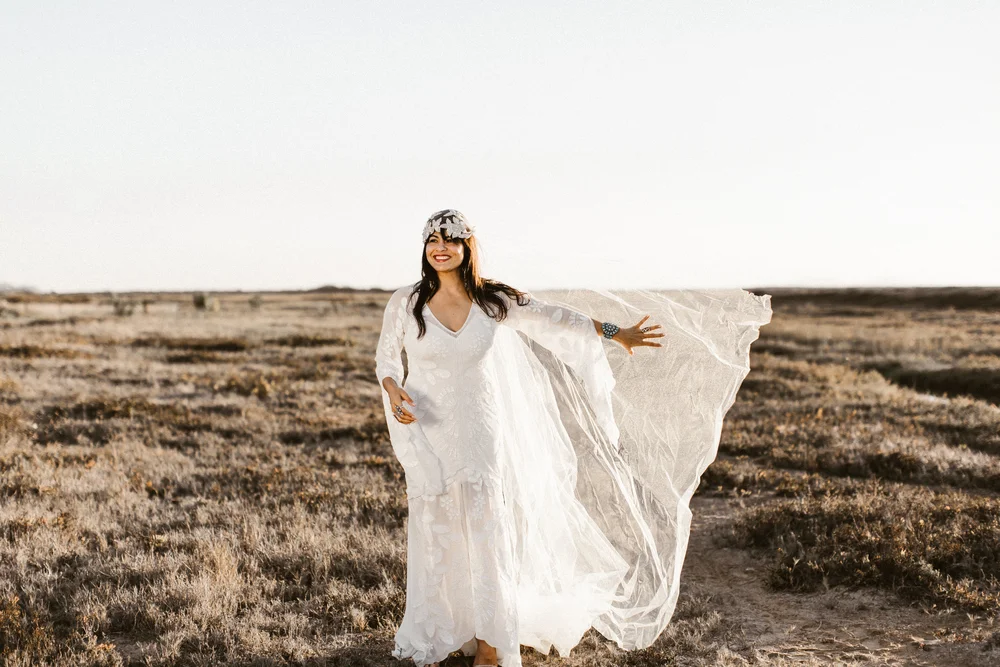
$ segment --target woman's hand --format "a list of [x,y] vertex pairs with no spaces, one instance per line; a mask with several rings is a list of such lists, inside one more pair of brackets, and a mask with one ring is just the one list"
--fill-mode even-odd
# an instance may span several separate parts
[[[416,417],[411,414],[405,407],[404,402],[405,401],[412,405],[416,404],[409,396],[405,390],[392,383],[391,383],[387,390],[394,418],[401,423],[407,424],[416,421]],[[397,410],[397,406],[403,406],[401,410]]]
[[660,328],[659,324],[644,327],[640,326],[650,317],[646,315],[634,326],[627,328],[621,328],[612,338],[616,340],[627,350],[630,355],[634,355],[633,348],[639,346],[649,346],[662,347],[663,344],[645,340],[648,338],[662,337],[666,334],[660,333],[647,333],[654,329]]

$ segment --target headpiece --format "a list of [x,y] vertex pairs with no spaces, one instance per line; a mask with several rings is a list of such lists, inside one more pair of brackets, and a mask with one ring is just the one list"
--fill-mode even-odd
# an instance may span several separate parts
[[475,232],[475,228],[469,224],[464,215],[460,212],[454,209],[445,209],[435,213],[427,220],[422,234],[424,243],[438,228],[444,228],[449,237],[468,238]]

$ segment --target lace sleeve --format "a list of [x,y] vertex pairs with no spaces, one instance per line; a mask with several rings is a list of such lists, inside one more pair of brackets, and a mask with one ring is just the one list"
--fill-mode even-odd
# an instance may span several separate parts
[[544,346],[551,347],[554,343],[558,348],[577,343],[571,340],[576,337],[603,339],[597,332],[590,316],[566,306],[542,300],[527,292],[530,301],[524,306],[519,305],[516,299],[504,297],[505,301],[509,305],[508,316],[503,322]]
[[397,385],[402,386],[403,378],[403,367],[401,354],[403,349],[404,326],[406,317],[406,309],[405,305],[406,289],[401,287],[392,293],[384,311],[382,328],[377,345],[375,357],[377,382],[381,387],[383,380],[387,377],[391,377],[396,381]]
[[617,442],[618,430],[614,420],[611,402],[611,392],[616,382],[607,358],[603,335],[597,333],[592,317],[585,313],[554,301],[545,301],[527,292],[530,301],[522,307],[515,299],[503,296],[509,307],[508,314],[502,323],[522,333],[551,352],[558,360],[573,370],[582,381],[590,399],[591,405],[612,442]]

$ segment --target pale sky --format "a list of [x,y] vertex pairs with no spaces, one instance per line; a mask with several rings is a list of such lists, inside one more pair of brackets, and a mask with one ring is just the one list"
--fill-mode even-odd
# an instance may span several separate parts
[[52,2],[0,0],[0,282],[52,290],[306,289],[325,284],[393,288],[419,279],[423,222],[437,209],[458,208],[472,221],[485,248],[485,274],[524,289],[564,286],[670,288],[897,285],[1000,285],[1000,2],[881,0],[865,2],[547,1],[273,2]]

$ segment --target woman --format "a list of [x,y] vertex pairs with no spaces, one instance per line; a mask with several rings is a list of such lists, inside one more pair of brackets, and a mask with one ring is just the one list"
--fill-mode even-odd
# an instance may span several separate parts
[[[721,293],[685,292],[678,300],[643,291],[625,294],[575,289],[548,301],[480,276],[475,231],[460,212],[448,208],[431,216],[425,224],[421,282],[395,289],[387,304],[375,358],[392,445],[407,475],[408,519],[406,610],[395,638],[394,656],[433,665],[456,649],[475,656],[474,665],[520,666],[521,643],[546,653],[553,645],[565,656],[591,626],[626,649],[649,645],[666,624],[674,608],[690,517],[686,506],[699,476],[714,456],[722,419],[749,367],[745,357],[760,325],[770,319],[769,300],[738,290]],[[586,313],[638,314],[637,304],[647,306],[670,323],[670,347],[678,346],[681,358],[659,351],[628,364],[605,348],[606,339],[615,342],[632,358],[636,347],[662,347],[660,324],[645,325],[648,314],[626,329]],[[679,383],[672,377],[686,372],[695,376]],[[408,362],[404,381],[402,351]]]

